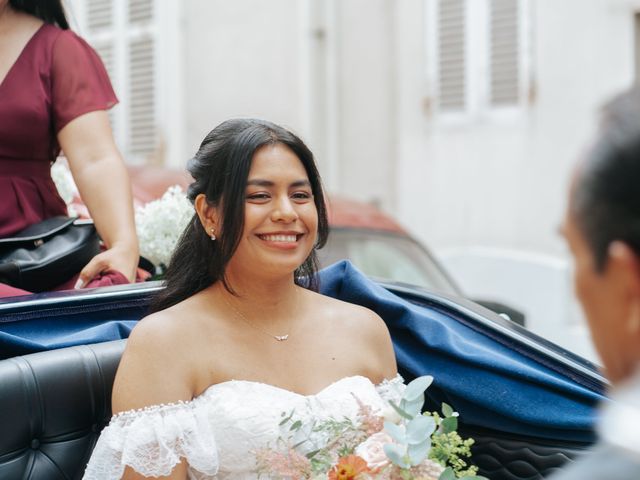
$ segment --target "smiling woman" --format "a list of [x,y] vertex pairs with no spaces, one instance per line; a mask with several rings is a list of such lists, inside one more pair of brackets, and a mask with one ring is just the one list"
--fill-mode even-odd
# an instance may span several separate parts
[[[321,181],[311,152],[296,135],[270,122],[246,119],[226,121],[207,135],[188,167],[195,181],[189,186],[188,195],[196,211],[180,240],[166,272],[166,287],[157,298],[150,315],[139,322],[131,333],[116,376],[113,391],[113,419],[100,438],[86,472],[86,479],[135,478],[165,476],[172,478],[258,478],[256,453],[280,439],[281,412],[295,409],[311,422],[318,418],[347,417],[357,424],[361,405],[381,412],[386,397],[398,400],[402,390],[389,333],[383,321],[370,310],[317,293],[316,250],[327,241],[328,225]],[[317,434],[300,449],[303,456],[322,443],[324,436]]]

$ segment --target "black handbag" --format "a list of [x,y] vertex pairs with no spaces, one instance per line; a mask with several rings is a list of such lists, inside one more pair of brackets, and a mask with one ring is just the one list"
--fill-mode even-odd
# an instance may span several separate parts
[[32,292],[40,292],[49,290],[73,277],[100,251],[100,239],[92,222],[64,216],[56,216],[30,226],[10,238],[0,239],[0,282]]

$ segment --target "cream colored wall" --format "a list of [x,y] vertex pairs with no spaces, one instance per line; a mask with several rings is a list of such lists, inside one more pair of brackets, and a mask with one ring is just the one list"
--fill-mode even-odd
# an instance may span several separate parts
[[258,116],[286,125],[302,135],[315,153],[329,191],[379,203],[389,210],[395,205],[396,169],[395,135],[394,2],[390,0],[269,0],[241,0],[229,1],[189,0],[183,6],[184,93],[185,103],[185,159],[192,155],[207,132],[224,119],[240,116]]
[[298,22],[300,1],[294,0],[233,0],[191,0],[184,2],[183,46],[185,67],[184,82],[186,145],[186,155],[193,155],[206,134],[219,123],[231,117],[260,117],[287,125],[298,131],[303,122],[300,102]]

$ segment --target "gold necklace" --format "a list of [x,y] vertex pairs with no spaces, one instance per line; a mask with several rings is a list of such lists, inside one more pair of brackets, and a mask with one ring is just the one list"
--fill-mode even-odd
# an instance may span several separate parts
[[[234,307],[227,299],[225,294],[225,296],[223,296],[223,300],[226,304],[236,315],[240,319],[251,327],[271,337],[277,341],[280,342],[286,341],[289,337],[289,334],[281,335],[275,335],[249,321],[247,317]],[[296,305],[298,299],[296,294]]]

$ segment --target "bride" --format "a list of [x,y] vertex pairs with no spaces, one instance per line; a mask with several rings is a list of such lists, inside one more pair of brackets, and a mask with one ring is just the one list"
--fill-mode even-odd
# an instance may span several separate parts
[[177,479],[257,479],[255,452],[276,443],[281,434],[282,414],[294,411],[300,418],[357,418],[359,403],[381,410],[387,397],[398,398],[401,383],[388,330],[378,315],[367,309],[316,293],[316,249],[324,245],[329,231],[321,181],[311,152],[297,136],[277,125],[261,120],[240,119],[224,122],[207,135],[188,167],[194,179],[187,193],[197,213],[183,234],[166,273],[166,286],[152,308],[153,313],[140,321],[130,335],[113,387],[113,418],[100,437],[86,471],[84,479],[136,479],[154,477]]

